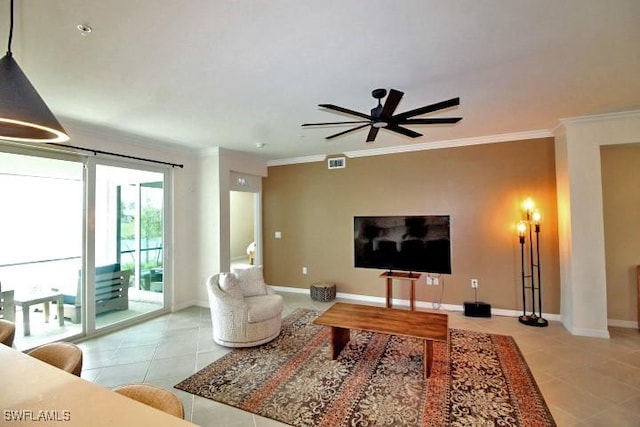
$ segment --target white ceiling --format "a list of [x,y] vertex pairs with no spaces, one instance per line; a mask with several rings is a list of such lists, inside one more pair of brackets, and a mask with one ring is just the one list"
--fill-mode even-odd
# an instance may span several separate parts
[[[13,49],[16,60],[62,123],[79,121],[89,126],[106,127],[192,148],[222,147],[259,154],[268,160],[511,133],[554,129],[559,119],[640,109],[640,1],[636,0],[393,0],[241,0],[17,0]],[[312,129],[299,126],[306,122],[340,121],[351,118],[316,107],[320,103],[330,103],[367,113],[377,104],[370,92],[377,87],[404,91],[397,113],[458,96],[461,106],[427,116],[463,116],[457,125],[411,127],[425,136],[413,139],[381,130],[375,143],[366,144],[367,128],[327,142],[323,138],[347,127]],[[0,35],[8,34],[9,0],[0,0]],[[94,31],[83,37],[76,25],[88,24]],[[255,143],[267,144],[260,150]]]

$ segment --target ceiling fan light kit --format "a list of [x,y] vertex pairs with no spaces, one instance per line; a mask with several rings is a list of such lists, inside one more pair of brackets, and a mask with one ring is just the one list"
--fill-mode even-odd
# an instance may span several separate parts
[[[364,119],[355,121],[339,122],[309,123],[301,124],[305,127],[312,126],[359,124],[359,126],[326,137],[327,140],[335,138],[369,126],[370,128],[366,142],[374,142],[379,129],[384,129],[413,138],[422,136],[422,134],[402,126],[414,125],[456,124],[462,117],[438,118],[414,118],[414,117],[456,106],[461,102],[458,97],[393,115],[404,93],[391,88],[387,96],[387,89],[376,89],[371,92],[373,97],[378,100],[378,105],[372,109],[370,115],[331,104],[318,104],[323,108]],[[380,101],[386,96],[384,104]]]
[[11,45],[13,30],[13,0],[11,0],[10,30],[7,54],[0,61],[0,139],[19,142],[38,142],[50,143],[67,142],[69,138],[66,132],[13,58],[11,50]]

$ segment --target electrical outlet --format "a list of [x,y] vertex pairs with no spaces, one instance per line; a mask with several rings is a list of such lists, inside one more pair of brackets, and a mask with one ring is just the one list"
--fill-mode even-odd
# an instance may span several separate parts
[[306,266],[304,267],[302,267],[302,274],[305,275],[308,273],[308,270]]
[[478,287],[478,279],[471,279],[471,286],[473,289],[477,289]]
[[439,285],[439,279],[437,277],[433,277],[432,280],[432,284],[435,285]]

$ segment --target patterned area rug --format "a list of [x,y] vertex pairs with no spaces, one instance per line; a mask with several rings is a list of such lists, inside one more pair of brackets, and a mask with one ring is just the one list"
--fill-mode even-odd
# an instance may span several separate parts
[[517,346],[512,337],[451,329],[449,343],[434,343],[434,362],[431,376],[426,383],[423,379],[422,342],[415,339],[353,331],[351,339],[336,361],[330,360],[330,329],[312,324],[318,312],[300,309],[283,320],[282,333],[276,340],[255,348],[235,350],[178,384],[176,388],[295,426],[555,426],[552,416]]

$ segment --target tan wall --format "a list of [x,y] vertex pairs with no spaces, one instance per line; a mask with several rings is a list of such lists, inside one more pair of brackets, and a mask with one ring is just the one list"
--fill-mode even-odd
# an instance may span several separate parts
[[609,319],[633,321],[637,320],[637,289],[636,266],[640,264],[640,204],[640,147],[636,145],[626,145],[622,146],[606,146],[601,148],[602,179],[606,261],[607,293],[607,314]]
[[[442,303],[459,305],[475,296],[468,280],[479,278],[479,299],[491,303],[494,308],[521,310],[520,251],[514,225],[521,217],[520,204],[527,196],[535,199],[543,215],[541,245],[544,313],[559,313],[559,278],[554,149],[552,138],[348,159],[346,169],[328,170],[325,162],[270,167],[263,183],[263,225],[265,278],[269,284],[305,288],[315,281],[330,280],[337,283],[338,292],[384,297],[384,281],[378,277],[382,270],[354,269],[353,264],[353,217],[360,215],[413,215],[444,214],[451,215],[452,276],[446,275]],[[442,289],[438,286],[428,286],[422,281],[415,292],[419,301],[438,301]],[[406,287],[395,285],[394,298],[408,298]],[[274,231],[282,232],[282,239],[274,239]],[[302,275],[302,266],[308,267],[308,275]]]
[[242,258],[246,260],[247,256],[246,250],[249,244],[254,241],[254,193],[234,191],[230,191],[230,243],[231,241],[230,254],[231,260]]

